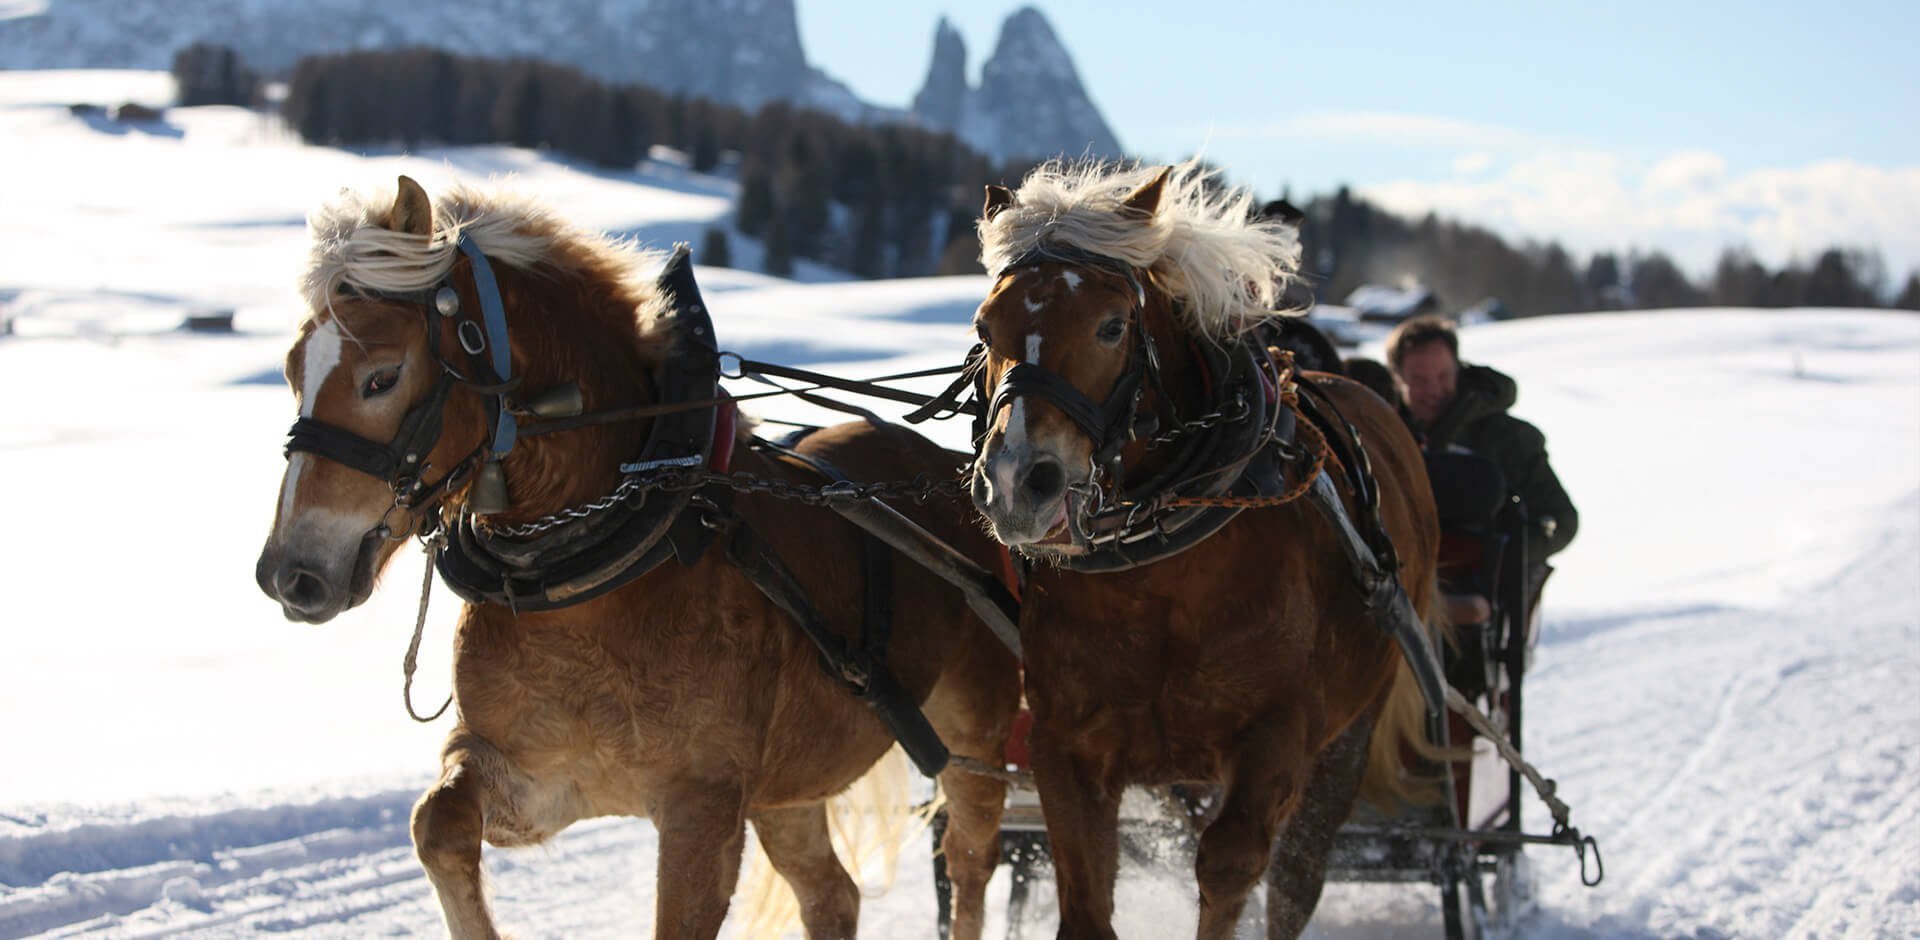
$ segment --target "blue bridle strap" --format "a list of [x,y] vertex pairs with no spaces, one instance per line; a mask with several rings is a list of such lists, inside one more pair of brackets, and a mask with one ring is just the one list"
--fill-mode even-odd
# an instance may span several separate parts
[[[475,290],[481,305],[487,337],[488,353],[498,384],[511,383],[511,352],[503,303],[494,274],[483,252],[464,232],[457,242],[458,249],[470,259]],[[511,450],[517,439],[517,421],[507,408],[500,406],[491,444],[491,458],[497,461]]]

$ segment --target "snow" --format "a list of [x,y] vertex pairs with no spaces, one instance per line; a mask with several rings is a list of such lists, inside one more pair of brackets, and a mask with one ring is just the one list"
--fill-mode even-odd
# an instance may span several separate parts
[[[579,222],[664,243],[725,219],[732,184],[652,167],[610,175],[504,147],[369,155],[301,146],[269,119],[233,108],[173,109],[158,128],[109,128],[66,112],[71,101],[165,100],[153,73],[0,73],[0,131],[12,144],[0,188],[0,311],[16,328],[0,342],[0,480],[8,537],[0,542],[7,601],[0,611],[0,936],[435,935],[439,914],[408,845],[407,810],[434,773],[445,725],[417,726],[399,708],[400,668],[422,569],[407,555],[367,605],[321,628],[288,624],[252,584],[252,564],[270,521],[292,402],[277,374],[298,306],[291,282],[304,253],[303,213],[335,189],[413,173],[429,185],[505,172]],[[1582,533],[1558,563],[1529,692],[1528,751],[1606,850],[1607,882],[1583,890],[1569,852],[1533,849],[1539,906],[1516,930],[1523,937],[1912,936],[1920,933],[1920,397],[1920,318],[1887,312],[1718,310],[1563,317],[1469,327],[1463,352],[1520,380],[1518,413],[1546,429],[1555,465],[1582,510]],[[815,269],[808,284],[702,267],[724,345],[750,356],[863,377],[956,361],[984,278],[845,283]],[[610,818],[577,825],[546,848],[486,853],[499,918],[522,936],[623,937],[651,918],[655,841],[651,824]],[[1438,904],[1427,886],[1334,886],[1310,932],[1321,937],[1437,936]],[[1194,923],[1190,877],[1170,863],[1127,871],[1118,904],[1123,936],[1181,935]],[[933,898],[928,866],[910,849],[892,890],[864,902],[865,936],[932,936]],[[437,591],[414,698],[430,708],[446,693],[452,599]],[[189,334],[172,329],[185,312],[233,309],[236,335]],[[755,409],[773,417],[815,421],[831,415],[789,403]],[[1049,887],[1037,887],[1032,935],[1048,932]]]

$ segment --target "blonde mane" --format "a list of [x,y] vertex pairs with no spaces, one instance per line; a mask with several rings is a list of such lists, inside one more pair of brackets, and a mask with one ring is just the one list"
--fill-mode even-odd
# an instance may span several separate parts
[[456,244],[463,234],[472,240],[493,264],[529,270],[579,270],[609,279],[621,293],[633,299],[636,321],[644,326],[666,313],[669,301],[648,280],[661,266],[663,255],[568,224],[545,205],[529,197],[497,189],[486,190],[459,183],[433,195],[433,234],[427,241],[385,227],[397,193],[394,186],[364,190],[345,190],[307,217],[311,240],[308,262],[300,281],[310,314],[328,309],[332,298],[342,285],[384,292],[421,290],[438,284],[460,254]]
[[1147,271],[1172,295],[1187,301],[1182,310],[1188,328],[1204,336],[1227,339],[1279,314],[1273,309],[1286,285],[1297,275],[1301,253],[1297,230],[1288,224],[1254,217],[1252,193],[1207,185],[1217,173],[1191,160],[1173,168],[1155,215],[1147,220],[1123,209],[1128,196],[1153,178],[1159,168],[1109,164],[1050,162],[1030,172],[1015,192],[1012,204],[978,225],[982,264],[995,278],[1027,253],[1054,245],[1108,257]]

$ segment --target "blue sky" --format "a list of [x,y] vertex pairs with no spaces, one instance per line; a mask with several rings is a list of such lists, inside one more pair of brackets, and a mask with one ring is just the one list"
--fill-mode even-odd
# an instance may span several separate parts
[[[1303,3],[1214,0],[1152,3],[1045,0],[1037,3],[1068,47],[1093,98],[1130,152],[1156,159],[1179,158],[1201,147],[1236,180],[1265,194],[1322,192],[1344,181],[1402,212],[1436,209],[1523,237],[1557,237],[1580,251],[1658,246],[1703,271],[1727,244],[1741,244],[1774,264],[1836,244],[1880,248],[1896,278],[1920,265],[1920,3],[1618,2]],[[799,0],[800,29],[810,60],[874,103],[905,105],[925,75],[936,21],[944,14],[966,38],[973,80],[1016,2]]]

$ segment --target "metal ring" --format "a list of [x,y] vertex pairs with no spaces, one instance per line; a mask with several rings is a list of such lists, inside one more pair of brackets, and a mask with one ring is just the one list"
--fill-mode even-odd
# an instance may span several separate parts
[[478,356],[486,351],[487,345],[484,332],[476,321],[466,320],[459,323],[457,334],[462,349],[472,356]]
[[[721,378],[728,379],[739,379],[744,377],[744,366],[742,357],[736,353],[728,351],[722,351],[717,354],[718,373]],[[728,365],[730,360],[732,364],[730,369]]]

